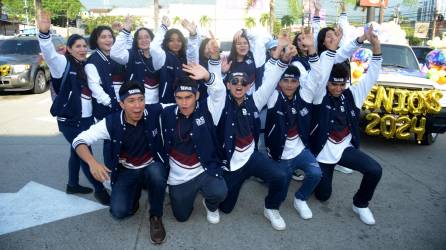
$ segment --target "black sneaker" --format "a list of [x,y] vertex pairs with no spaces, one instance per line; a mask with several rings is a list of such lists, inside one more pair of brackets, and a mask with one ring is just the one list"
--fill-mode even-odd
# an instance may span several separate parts
[[71,186],[67,184],[66,189],[66,193],[69,194],[88,194],[93,192],[93,189],[79,185],[75,186]]
[[104,190],[105,191],[96,192],[94,193],[94,197],[95,197],[97,201],[103,205],[108,206],[110,206],[110,195]]

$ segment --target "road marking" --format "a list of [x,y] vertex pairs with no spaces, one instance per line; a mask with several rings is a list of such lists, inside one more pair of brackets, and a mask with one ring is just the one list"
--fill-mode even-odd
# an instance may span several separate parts
[[53,123],[57,123],[57,121],[55,117],[45,116],[42,116],[33,118],[35,120],[46,122]]
[[99,210],[107,207],[95,202],[73,195],[69,195],[63,192],[32,181],[31,181],[16,193],[0,193],[0,235],[6,234],[59,220]]

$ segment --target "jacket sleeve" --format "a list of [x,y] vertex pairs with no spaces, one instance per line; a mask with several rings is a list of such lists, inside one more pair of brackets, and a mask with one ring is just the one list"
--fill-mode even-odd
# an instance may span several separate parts
[[351,57],[353,54],[363,43],[359,43],[357,38],[347,43],[344,43],[337,51],[337,53],[335,59],[335,64],[343,62]]
[[369,92],[372,88],[378,79],[381,69],[382,60],[382,56],[380,55],[373,55],[366,74],[361,80],[359,84],[350,87],[350,89],[354,98],[356,107],[361,108]]
[[39,33],[39,37],[38,39],[40,48],[44,58],[50,70],[52,77],[57,78],[55,79],[60,78],[62,77],[65,70],[66,64],[67,66],[67,61],[65,56],[58,53],[57,53],[51,40],[51,35],[48,33]]
[[98,72],[96,66],[90,63],[85,65],[85,72],[87,76],[88,85],[89,89],[92,91],[92,97],[96,99],[98,103],[103,104],[101,105],[107,106],[111,105],[111,99],[109,95],[104,91],[101,85],[102,83]]
[[127,48],[128,44],[128,39],[130,36],[130,32],[124,29],[123,28],[117,37],[116,40],[111,49],[110,53],[110,57],[118,63],[122,65],[124,65],[128,63],[129,57],[129,52]]
[[270,97],[269,97],[267,105],[267,109],[271,109],[274,108],[275,105],[277,101],[279,93],[276,89]]
[[310,70],[308,75],[300,80],[300,85],[301,87],[299,93],[301,97],[304,101],[308,103],[312,103],[314,95],[315,95],[319,87],[319,83],[321,82],[322,75],[320,61],[319,57],[316,54],[309,57]]
[[275,60],[271,58],[265,65],[265,69],[262,81],[262,85],[252,94],[254,102],[256,106],[259,111],[266,105],[269,97],[271,96],[279,81],[281,76],[288,66],[287,64],[279,60]]
[[338,20],[338,23],[343,32],[343,36],[340,42],[340,46],[342,47],[347,41],[346,40],[347,37],[349,37],[349,25],[347,13],[341,13]]
[[224,84],[222,80],[221,71],[221,61],[209,60],[208,66],[211,77],[205,85],[207,86],[207,90],[208,94],[207,101],[208,108],[211,114],[213,119],[214,125],[217,125],[220,119],[223,109],[225,105],[226,95],[226,89]]
[[165,34],[167,30],[167,27],[163,25],[162,24],[156,33],[154,39],[151,44],[150,49],[150,53],[152,57],[153,62],[154,70],[158,70],[163,67],[166,61],[166,53],[162,48],[162,43],[164,39]]
[[315,48],[317,48],[317,40],[318,34],[320,30],[321,25],[320,24],[320,17],[318,16],[313,16],[312,22],[311,24],[313,32],[314,44]]
[[321,55],[320,59],[320,63],[321,77],[319,82],[318,80],[317,88],[314,93],[313,102],[313,104],[320,104],[326,94],[326,86],[332,69],[336,54],[336,51],[329,50],[325,50]]
[[190,63],[199,63],[199,48],[201,41],[200,35],[198,33],[194,36],[189,36],[187,46],[186,54],[187,62]]
[[91,145],[99,140],[106,140],[110,139],[110,136],[106,126],[106,119],[103,119],[97,123],[93,125],[87,130],[80,133],[73,141],[72,145],[73,149],[76,149],[80,144],[84,144],[88,146],[92,146]]
[[265,63],[266,59],[266,49],[265,45],[268,41],[272,39],[270,35],[266,34],[261,34],[259,31],[247,30],[247,35],[250,45],[250,49],[253,54],[255,64],[256,68],[262,67]]

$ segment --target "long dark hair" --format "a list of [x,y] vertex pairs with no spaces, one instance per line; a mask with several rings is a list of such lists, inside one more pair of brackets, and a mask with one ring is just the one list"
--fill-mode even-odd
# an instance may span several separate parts
[[139,49],[137,45],[137,39],[141,30],[142,32],[143,30],[147,31],[150,37],[151,41],[153,41],[154,35],[154,34],[150,29],[143,27],[140,28],[135,31],[132,45],[132,49]]
[[336,31],[331,27],[325,27],[320,30],[317,37],[317,48],[319,56],[322,52],[323,52],[327,50],[327,48],[324,44],[325,39],[327,31]]
[[[228,62],[231,61],[237,61],[236,43],[237,43],[236,39],[234,37],[232,44],[230,53],[228,57]],[[248,44],[248,48],[250,49],[251,48],[248,37],[247,36],[246,31],[243,29],[242,31],[241,38],[245,38]],[[248,55],[250,54],[248,50]]]
[[173,34],[177,34],[180,39],[182,43],[182,46],[178,54],[178,58],[179,57],[182,59],[186,60],[186,50],[187,42],[184,36],[180,30],[176,29],[169,29],[166,33],[164,37],[164,39],[162,43],[162,48],[166,51],[170,51],[168,47],[168,43],[170,39]]
[[199,50],[199,64],[206,68],[208,67],[208,63],[207,63],[209,58],[207,58],[205,54],[205,50],[206,46],[210,40],[210,38],[207,38],[203,39],[200,45]]
[[302,50],[301,51],[298,45],[298,37],[303,34],[301,32],[297,32],[295,35],[295,36],[292,43],[296,48],[298,53],[298,56],[307,56]]
[[89,41],[90,49],[95,50],[95,49],[99,49],[98,44],[97,42],[99,37],[104,30],[109,30],[113,38],[113,42],[115,41],[115,37],[112,29],[108,26],[97,26],[92,32]]
[[[68,50],[66,50],[65,55],[72,68],[74,69],[77,74],[77,78],[81,80],[86,84],[87,80],[86,74],[84,68],[84,66],[85,62],[80,61],[75,58],[70,54]],[[73,34],[68,38],[66,46],[71,49],[74,45],[76,41],[80,40],[84,40],[86,44],[88,44],[87,40],[83,37],[77,34]]]

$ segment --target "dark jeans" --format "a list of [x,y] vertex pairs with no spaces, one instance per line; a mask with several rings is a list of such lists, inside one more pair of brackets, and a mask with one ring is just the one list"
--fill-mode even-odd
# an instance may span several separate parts
[[199,190],[204,197],[207,208],[211,211],[217,210],[219,204],[225,199],[227,192],[227,187],[223,178],[212,176],[205,172],[204,172],[191,180],[185,183],[177,185],[169,185],[169,191],[173,214],[178,221],[183,222],[189,218],[192,212],[195,199]]
[[[356,207],[363,208],[368,207],[369,201],[371,200],[377,185],[382,175],[382,169],[378,162],[360,150],[353,147],[347,147],[344,151],[338,164],[345,167],[355,170],[363,174],[363,177],[359,189],[353,197],[353,203]],[[318,185],[315,190],[315,195],[318,200],[325,201],[330,198],[332,191],[332,182],[334,167],[337,164],[329,164],[319,163],[322,171],[322,177]]]
[[141,195],[141,191],[144,184],[148,187],[148,202],[150,206],[149,215],[161,217],[163,214],[163,206],[165,194],[167,175],[167,169],[160,162],[153,162],[152,164],[140,169],[128,169],[121,166],[119,167],[115,183],[112,186],[110,212],[113,217],[117,219],[122,219],[132,215],[136,212],[135,207],[139,200]]
[[292,159],[286,160],[280,160],[280,166],[287,172],[288,180],[288,186],[293,174],[295,170],[300,169],[305,173],[305,178],[301,186],[295,194],[295,198],[306,201],[314,190],[319,182],[321,178],[322,173],[320,168],[314,156],[308,149],[304,149],[299,155]]
[[253,176],[260,178],[266,182],[269,187],[268,194],[265,199],[265,208],[270,209],[278,209],[281,203],[285,200],[287,193],[287,173],[281,168],[280,168],[278,163],[257,151],[254,151],[247,163],[241,168],[235,171],[224,171],[223,176],[228,187],[228,194],[225,200],[219,206],[220,210],[226,213],[230,213],[235,206],[243,183],[247,179]]
[[[79,172],[80,168],[81,168],[88,180],[93,186],[96,192],[104,191],[103,185],[92,176],[88,165],[82,160],[80,158],[72,147],[71,145],[74,139],[82,132],[88,129],[94,122],[93,116],[88,118],[82,118],[79,127],[69,125],[63,122],[58,121],[59,130],[63,135],[70,145],[70,156],[69,160],[68,165],[69,172],[68,185],[73,187],[79,185]],[[91,153],[91,149],[89,146],[90,151]]]

